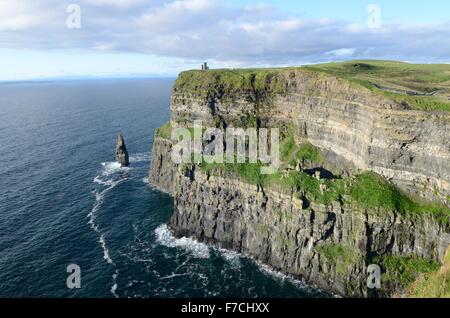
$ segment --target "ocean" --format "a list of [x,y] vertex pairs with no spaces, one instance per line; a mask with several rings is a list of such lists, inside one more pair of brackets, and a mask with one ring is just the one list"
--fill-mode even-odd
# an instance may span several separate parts
[[[154,130],[169,119],[170,94],[174,79],[103,79],[73,81],[0,83],[0,297],[93,297],[97,298],[176,297],[326,297],[326,294],[299,281],[275,272],[267,267],[236,253],[207,246],[188,238],[174,239],[165,225],[174,211],[171,197],[152,188],[147,179]],[[130,156],[130,168],[120,168],[114,161],[115,141],[119,133],[123,133]],[[81,288],[69,289],[65,283],[69,274],[66,270],[69,264],[77,264],[81,270]]]

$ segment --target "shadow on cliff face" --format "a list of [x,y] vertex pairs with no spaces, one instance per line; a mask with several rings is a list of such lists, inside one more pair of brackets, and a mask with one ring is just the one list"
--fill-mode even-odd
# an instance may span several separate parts
[[335,175],[330,171],[322,167],[319,167],[315,168],[311,168],[303,170],[306,173],[311,176],[315,176],[318,174],[322,180],[323,179],[329,180],[336,179],[340,179],[340,177]]

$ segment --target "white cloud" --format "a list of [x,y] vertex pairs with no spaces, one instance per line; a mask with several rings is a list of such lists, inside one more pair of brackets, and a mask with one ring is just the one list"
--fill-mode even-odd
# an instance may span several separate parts
[[217,1],[213,0],[185,0],[183,1],[176,1],[172,3],[167,4],[165,7],[170,10],[177,10],[175,11],[183,10],[187,10],[191,12],[197,12],[195,13],[203,12],[215,6]]
[[274,64],[278,65],[295,64],[301,61],[318,61],[348,58],[392,58],[414,60],[446,60],[450,54],[450,24],[432,25],[384,25],[379,29],[371,29],[364,25],[326,19],[309,19],[289,13],[284,13],[265,5],[257,5],[237,7],[224,0],[197,0],[175,1],[147,0],[84,0],[80,3],[82,11],[82,28],[75,30],[66,29],[65,22],[67,16],[65,4],[56,0],[15,1],[0,0],[0,36],[3,48],[54,49],[83,49],[97,51],[114,51],[144,53],[161,56],[175,57],[191,61],[214,60],[224,64],[237,65]]
[[147,1],[143,0],[84,0],[85,3],[88,4],[96,6],[109,6],[120,7],[124,8],[131,7],[138,5],[143,4]]
[[7,0],[0,0],[0,31],[16,31],[29,29],[34,27],[38,27],[51,16],[51,10],[46,11],[38,2],[32,2],[24,0],[17,0],[13,1]]
[[343,48],[335,50],[327,52],[326,51],[326,55],[327,55],[341,59],[347,58],[351,58],[355,52],[357,50],[354,48]]

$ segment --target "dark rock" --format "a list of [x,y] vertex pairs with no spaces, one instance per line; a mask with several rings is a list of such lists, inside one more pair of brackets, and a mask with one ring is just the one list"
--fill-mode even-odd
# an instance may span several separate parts
[[122,167],[126,167],[129,166],[129,155],[127,150],[126,147],[124,139],[122,135],[118,135],[117,139],[116,148],[116,161],[121,164]]

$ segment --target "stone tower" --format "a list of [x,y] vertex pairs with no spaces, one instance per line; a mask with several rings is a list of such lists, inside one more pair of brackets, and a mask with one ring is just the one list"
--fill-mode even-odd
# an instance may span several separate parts
[[204,70],[209,70],[209,65],[208,67],[207,62],[204,62],[201,67],[201,70],[206,71]]

